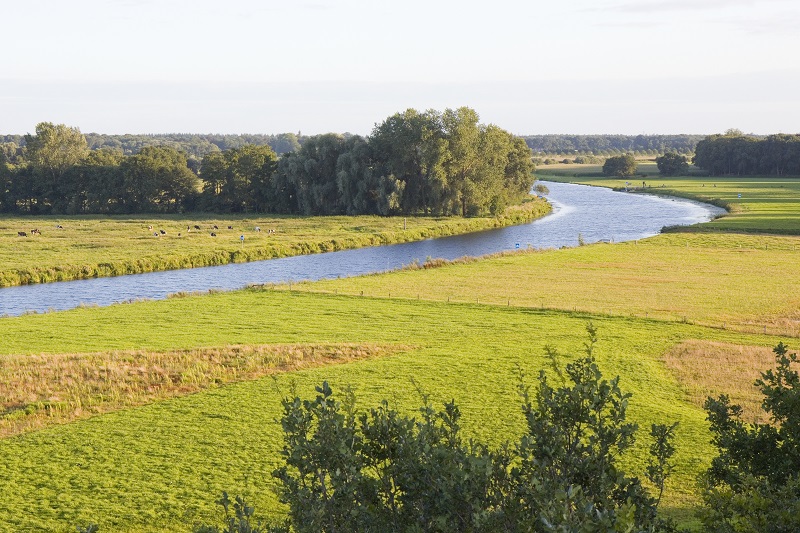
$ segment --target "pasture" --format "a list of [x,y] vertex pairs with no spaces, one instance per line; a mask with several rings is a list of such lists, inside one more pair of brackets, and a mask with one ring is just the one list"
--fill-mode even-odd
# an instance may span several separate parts
[[[410,241],[463,233],[518,223],[542,216],[549,211],[549,206],[540,199],[508,209],[503,215],[492,218],[341,216],[337,217],[259,216],[245,215],[220,218],[206,214],[164,216],[0,217],[0,287],[18,285],[216,265]],[[34,228],[41,234],[32,235]]]
[[[782,188],[752,178],[710,188],[737,199],[740,232],[721,225],[729,216],[685,232],[668,233],[636,243],[594,244],[570,249],[516,252],[478,260],[455,261],[373,276],[270,287],[0,319],[0,391],[3,413],[0,446],[0,523],[10,530],[70,531],[93,520],[105,531],[186,531],[219,515],[214,501],[222,490],[245,495],[260,516],[281,516],[270,472],[279,465],[281,397],[292,392],[311,398],[314,385],[327,379],[336,392],[352,386],[363,409],[385,399],[407,413],[421,405],[418,386],[438,405],[453,398],[461,408],[465,433],[495,445],[518,438],[524,426],[517,389],[517,368],[525,370],[530,384],[541,368],[550,368],[544,347],[556,347],[563,363],[581,354],[587,321],[598,327],[600,340],[594,352],[605,377],[621,376],[621,388],[632,393],[630,413],[641,429],[635,450],[623,462],[633,473],[643,472],[649,423],[678,421],[676,471],[667,484],[664,508],[690,526],[696,478],[713,456],[701,403],[706,396],[725,393],[744,403],[750,418],[761,416],[751,380],[771,364],[770,348],[782,340],[796,351],[800,302],[796,296],[800,214],[796,202],[800,195],[792,180],[781,180]],[[680,194],[701,195],[711,183],[691,177],[664,181]],[[768,234],[769,221],[779,221],[781,235]],[[781,205],[778,216],[767,217],[768,207]],[[587,177],[594,185],[611,183]]]
[[[310,396],[314,385],[326,378],[337,389],[352,385],[362,407],[373,405],[387,397],[399,408],[410,412],[421,403],[411,378],[438,403],[454,398],[462,408],[466,433],[497,445],[518,436],[524,424],[516,391],[516,366],[526,369],[530,380],[546,364],[545,345],[556,347],[568,359],[580,353],[589,319],[600,329],[597,357],[606,376],[621,375],[624,389],[633,393],[631,416],[644,428],[657,421],[680,421],[676,478],[671,483],[667,506],[682,508],[693,502],[692,478],[710,459],[703,414],[661,360],[673,345],[698,338],[724,343],[769,346],[775,339],[652,320],[587,315],[497,306],[367,298],[252,289],[243,291],[3,319],[0,348],[4,356],[92,353],[93,369],[125,350],[224,350],[227,346],[304,344],[384,347],[386,354],[337,365],[328,365],[225,385],[210,383],[205,391],[124,409],[27,432],[0,441],[5,472],[0,517],[16,529],[68,530],[68,525],[93,520],[112,531],[189,531],[192,524],[214,517],[214,500],[221,490],[245,493],[262,513],[274,516],[281,512],[269,472],[278,465],[280,398],[295,384],[299,394]],[[641,472],[648,441],[642,434],[635,454],[626,459],[626,465]]]

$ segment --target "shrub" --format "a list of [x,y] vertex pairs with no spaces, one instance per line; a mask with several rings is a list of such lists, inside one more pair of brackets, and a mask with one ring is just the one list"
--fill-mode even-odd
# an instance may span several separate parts
[[[436,411],[425,394],[417,417],[409,417],[389,408],[387,400],[367,412],[355,413],[353,392],[345,391],[342,399],[337,398],[326,381],[316,388],[316,398],[305,401],[296,396],[283,399],[284,465],[273,473],[281,482],[280,498],[289,508],[289,527],[295,532],[362,532],[629,531],[674,531],[673,525],[655,516],[660,495],[671,469],[670,461],[675,426],[653,426],[653,457],[646,474],[659,490],[659,497],[654,499],[642,486],[639,480],[620,471],[615,460],[633,445],[637,426],[625,420],[630,395],[619,388],[619,378],[605,381],[592,355],[596,332],[590,324],[586,356],[562,367],[557,352],[548,350],[559,386],[553,386],[543,370],[534,393],[521,372],[519,388],[528,429],[519,442],[491,450],[487,445],[462,438],[459,409],[452,400]],[[251,514],[237,512],[236,516],[227,515],[228,532],[239,521],[250,521]],[[197,531],[216,532],[223,530],[207,528]],[[242,500],[240,509],[249,510]]]
[[782,342],[775,346],[776,368],[763,373],[755,383],[764,396],[762,407],[770,416],[771,422],[750,424],[741,421],[742,409],[737,405],[731,405],[728,397],[723,395],[716,399],[708,398],[705,404],[713,436],[712,443],[720,450],[703,479],[703,506],[700,516],[707,530],[713,532],[787,532],[800,530],[800,378],[796,369],[797,355],[788,353],[787,347]]

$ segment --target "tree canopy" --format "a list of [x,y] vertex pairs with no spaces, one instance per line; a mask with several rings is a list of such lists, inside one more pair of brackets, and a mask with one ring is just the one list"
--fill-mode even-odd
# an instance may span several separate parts
[[752,175],[756,174],[773,175],[800,175],[800,135],[775,134],[762,138],[745,135],[737,130],[730,130],[724,134],[706,137],[698,143],[693,161],[695,165],[713,175]]
[[630,154],[625,155],[612,157],[606,160],[602,168],[603,174],[611,176],[624,177],[630,177],[636,174],[637,164],[634,156]]
[[412,109],[393,115],[375,127],[370,137],[334,133],[301,138],[288,134],[276,138],[286,150],[281,157],[270,146],[244,143],[222,150],[216,144],[199,160],[172,145],[142,145],[129,155],[123,143],[109,142],[90,152],[85,137],[75,128],[42,122],[37,128],[37,134],[25,136],[26,145],[20,157],[16,145],[7,145],[0,154],[0,211],[24,213],[104,213],[171,212],[199,209],[221,212],[267,212],[312,215],[353,214],[426,214],[472,216],[496,214],[528,195],[534,180],[530,151],[522,140],[493,125],[480,124],[477,112],[465,107],[454,110],[420,112]]
[[685,156],[673,152],[669,152],[655,159],[656,164],[660,174],[666,176],[675,176],[684,174],[687,172],[689,165],[688,160]]

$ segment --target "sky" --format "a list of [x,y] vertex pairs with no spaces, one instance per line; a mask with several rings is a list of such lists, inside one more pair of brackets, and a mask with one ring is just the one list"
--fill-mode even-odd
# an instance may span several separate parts
[[366,135],[388,116],[408,108],[441,110],[466,106],[476,109],[483,123],[492,123],[516,134],[630,134],[719,133],[733,127],[752,134],[800,133],[800,4],[795,0],[433,0],[224,0],[1,0],[5,52],[0,71],[0,134],[32,133],[39,122],[63,123],[91,133],[303,133],[347,132]]

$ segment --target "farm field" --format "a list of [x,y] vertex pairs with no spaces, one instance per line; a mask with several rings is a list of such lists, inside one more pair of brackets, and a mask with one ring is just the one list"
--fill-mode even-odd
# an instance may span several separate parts
[[[255,379],[21,434],[0,441],[4,467],[0,518],[17,529],[68,530],[68,525],[93,520],[112,531],[189,531],[192,523],[214,518],[214,501],[221,490],[246,494],[263,514],[280,513],[269,472],[276,467],[280,440],[280,398],[295,383],[298,393],[311,396],[314,385],[326,378],[336,390],[350,384],[357,392],[360,406],[370,406],[387,397],[400,408],[410,411],[420,403],[412,378],[438,403],[454,398],[462,408],[466,433],[497,445],[518,435],[523,425],[516,389],[516,364],[533,376],[545,365],[544,348],[548,344],[565,353],[578,355],[585,340],[584,326],[590,319],[599,328],[598,361],[607,376],[621,375],[624,389],[633,393],[631,415],[643,428],[656,421],[679,420],[677,471],[666,504],[680,508],[692,502],[692,478],[708,461],[710,450],[705,436],[704,412],[688,396],[660,359],[676,344],[694,339],[769,347],[776,339],[651,320],[585,315],[495,306],[325,295],[252,289],[243,291],[3,319],[0,347],[4,355],[70,353],[112,354],[124,350],[155,350],[295,343],[399,346],[394,354],[277,375],[277,379]],[[641,471],[648,439],[642,437],[635,453],[625,464]]]
[[[273,216],[268,217],[236,216],[220,218],[207,214],[164,216],[96,216],[0,217],[0,287],[16,285],[216,265],[418,240],[438,236],[458,234],[527,221],[545,215],[550,207],[544,202],[537,200],[512,208],[497,218],[405,217],[355,216],[323,217]],[[31,235],[31,229],[38,229],[41,235]],[[21,231],[28,236],[17,235]]]
[[[795,352],[798,334],[797,265],[800,227],[799,188],[786,179],[782,188],[751,178],[750,182],[719,180],[714,190],[744,190],[735,215],[756,234],[702,226],[633,243],[595,244],[569,249],[517,253],[372,276],[238,291],[0,319],[0,380],[5,438],[0,439],[0,530],[70,531],[93,520],[105,531],[191,531],[193,525],[219,518],[214,502],[222,490],[245,495],[260,516],[281,516],[270,472],[279,465],[281,397],[292,392],[311,398],[314,386],[327,379],[336,392],[352,386],[363,409],[387,398],[398,408],[411,413],[422,401],[412,379],[439,405],[454,398],[462,410],[465,433],[495,445],[518,438],[524,424],[517,392],[517,366],[525,370],[531,384],[540,369],[549,367],[544,346],[556,347],[566,361],[581,353],[589,320],[599,329],[595,354],[606,378],[621,375],[621,388],[632,393],[630,415],[640,426],[636,448],[623,462],[632,472],[642,473],[648,442],[649,423],[678,421],[676,470],[661,506],[686,525],[692,525],[696,475],[707,466],[713,453],[701,404],[706,395],[729,394],[756,420],[760,414],[752,380],[772,363],[770,348],[782,340]],[[691,177],[664,181],[682,194],[699,196],[710,184]],[[768,234],[766,206],[783,204],[781,235]],[[589,178],[593,184],[614,185]]]

